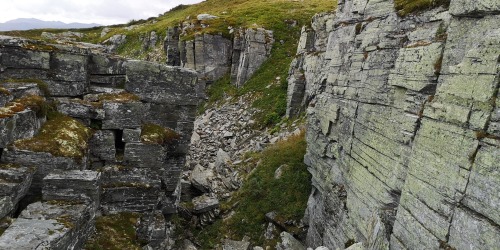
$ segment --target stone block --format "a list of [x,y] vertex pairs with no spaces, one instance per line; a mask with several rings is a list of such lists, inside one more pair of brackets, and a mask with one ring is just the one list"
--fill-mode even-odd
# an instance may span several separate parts
[[114,161],[116,156],[115,139],[115,135],[113,131],[107,130],[99,130],[94,133],[92,138],[90,139],[89,144],[90,152],[91,156],[98,160],[105,161]]
[[140,168],[161,169],[166,167],[166,159],[167,153],[165,148],[161,145],[156,144],[134,143],[127,143],[125,146],[124,160],[127,165]]
[[99,207],[101,188],[101,175],[99,172],[88,170],[73,170],[69,171],[52,172],[43,179],[43,200],[48,201],[52,201],[87,202],[93,202],[96,209]]
[[141,129],[137,128],[138,129],[124,129],[123,132],[123,136],[122,141],[126,143],[140,143],[141,141]]
[[161,192],[161,181],[156,174],[146,169],[140,169],[128,168],[121,166],[109,166],[104,169],[102,179],[103,192],[101,198],[101,206],[104,213],[129,212],[142,212],[153,211],[158,205]]
[[149,104],[139,102],[125,103],[117,103],[107,102],[103,104],[103,108],[105,112],[105,117],[102,124],[102,129],[117,129],[134,128],[140,128],[145,117],[148,113],[149,108]]
[[197,76],[195,72],[191,70],[179,68],[147,62],[135,61],[128,61],[125,65],[127,72],[128,81],[125,86],[126,90],[139,96],[144,101],[155,103],[191,105],[197,105],[200,101],[200,97],[205,96],[197,82]]

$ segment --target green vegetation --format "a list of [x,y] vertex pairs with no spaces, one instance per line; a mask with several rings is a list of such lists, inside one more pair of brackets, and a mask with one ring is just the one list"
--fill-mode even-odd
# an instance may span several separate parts
[[394,4],[397,11],[400,16],[405,16],[422,11],[429,9],[435,8],[439,6],[449,7],[450,1],[451,0],[395,0]]
[[76,120],[67,116],[57,113],[53,113],[48,117],[48,121],[43,125],[39,133],[34,137],[27,139],[19,140],[14,143],[14,147],[18,149],[27,150],[38,152],[48,152],[55,156],[68,157],[79,160],[83,157],[88,145],[87,143],[92,135],[92,130],[84,126],[83,124]]
[[[303,134],[284,141],[279,142],[260,153],[254,153],[248,156],[253,159],[248,163],[256,167],[247,177],[242,187],[229,201],[222,204],[221,210],[234,210],[234,214],[226,219],[217,221],[213,224],[202,229],[194,229],[194,241],[200,244],[202,249],[211,249],[223,239],[227,237],[236,240],[241,240],[245,235],[251,238],[252,243],[261,246],[265,245],[274,246],[276,242],[266,242],[263,236],[266,225],[265,214],[272,211],[276,211],[281,221],[293,220],[298,221],[303,217],[311,187],[310,181],[311,177],[303,161],[306,147],[306,143]],[[280,179],[274,177],[276,171],[281,165],[283,173]],[[186,225],[181,219],[177,218],[177,224]],[[243,170],[251,166],[243,166]]]
[[120,250],[124,249],[133,250],[141,250],[141,245],[136,239],[136,230],[135,226],[139,218],[139,214],[133,213],[120,213],[118,214],[98,217],[96,220],[96,234],[86,243],[85,249],[90,250]]
[[180,135],[176,132],[175,131],[155,124],[149,123],[142,125],[141,136],[141,141],[145,143],[160,144],[171,144],[175,142],[176,140],[180,139]]

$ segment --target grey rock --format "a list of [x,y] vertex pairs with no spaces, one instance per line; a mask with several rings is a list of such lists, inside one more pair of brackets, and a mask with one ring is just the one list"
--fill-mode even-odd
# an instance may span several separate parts
[[120,212],[140,212],[153,211],[159,203],[159,198],[161,190],[161,182],[157,174],[146,169],[137,169],[120,166],[110,166],[105,168],[102,174],[102,183],[103,191],[101,197],[101,208],[105,214]]
[[250,247],[250,243],[246,241],[235,241],[227,239],[225,239],[223,243],[222,249],[225,250],[248,250]]
[[261,28],[255,29],[257,30],[252,29],[240,30],[238,36],[234,39],[233,46],[234,51],[233,56],[231,74],[231,83],[237,86],[242,86],[253,74],[268,57],[270,54],[274,40],[272,31],[269,31]]
[[280,241],[276,246],[276,249],[281,250],[306,250],[306,246],[305,248],[303,244],[296,239],[290,234],[286,232],[282,232],[280,235],[281,239],[281,243]]
[[199,98],[203,96],[202,90],[198,84],[195,72],[190,70],[177,68],[148,62],[134,61],[129,61],[125,64],[128,80],[125,86],[126,90],[139,96],[141,100],[154,103],[158,103],[184,105],[196,105],[200,102]]
[[205,194],[206,195],[199,196],[195,198],[192,200],[194,207],[193,213],[198,213],[198,214],[207,212],[211,210],[215,209],[219,207],[219,201],[217,198],[211,197]]
[[123,139],[122,137],[123,142],[127,143],[129,142],[133,142],[138,143],[136,142],[141,142],[141,129],[135,128],[137,129],[124,129],[123,132]]
[[160,169],[165,167],[167,153],[163,146],[156,144],[134,143],[128,143],[125,145],[124,160],[127,165],[128,165],[140,168],[156,169]]
[[134,128],[138,128],[142,126],[142,122],[145,118],[149,109],[149,105],[146,103],[137,102],[125,103],[120,103],[106,102],[102,105],[105,112],[105,117],[102,123],[102,129],[117,129]]
[[162,242],[167,238],[166,229],[166,223],[165,218],[161,212],[162,211],[155,211],[151,213],[146,213],[139,218],[138,226],[136,231],[137,237],[141,242],[147,242],[152,247],[156,246],[160,246]]
[[477,17],[488,15],[500,14],[500,2],[493,0],[479,0],[475,1],[459,0],[454,0],[450,2],[450,14],[458,16],[479,16]]
[[3,218],[11,214],[15,207],[15,204],[14,204],[9,196],[0,196],[0,218],[4,219]]
[[111,161],[115,160],[116,155],[115,140],[115,135],[113,131],[107,130],[97,130],[93,135],[89,142],[90,154],[96,160],[92,159],[90,160],[97,161]]
[[497,226],[499,218],[495,203],[498,199],[498,177],[491,169],[498,157],[498,143],[490,138],[477,138],[474,131],[485,129],[493,139],[497,134],[497,104],[491,102],[497,94],[499,42],[497,1],[451,0],[449,13],[442,7],[403,17],[397,16],[392,1],[339,1],[336,13],[315,15],[310,31],[304,30],[297,56],[289,71],[288,114],[293,115],[304,110],[307,114],[307,152],[304,159],[312,176],[313,188],[304,220],[308,226],[307,245],[313,247],[324,246],[332,249],[343,248],[348,241],[360,242],[369,249],[465,248],[482,245],[487,248],[497,243],[479,236],[498,238]]
[[0,249],[70,249],[82,247],[93,230],[94,215],[89,206],[83,205],[53,205],[38,202],[28,206],[6,231],[0,237]]
[[203,168],[200,164],[196,165],[191,174],[191,182],[194,187],[200,191],[206,193],[210,191],[211,187],[210,183],[211,179],[215,176],[212,170]]
[[32,182],[33,176],[35,172],[35,168],[22,167],[10,164],[0,164],[0,196],[3,204],[0,209],[0,219],[11,213],[15,207],[23,197],[27,194]]
[[111,30],[109,27],[106,27],[102,29],[101,34],[101,38],[107,35]]
[[206,14],[201,14],[197,15],[197,19],[201,21],[210,20],[218,18],[219,17],[212,15],[208,14],[204,13]]
[[361,242],[357,243],[356,243],[352,245],[345,249],[348,250],[365,250],[365,248]]
[[215,167],[218,168],[229,163],[231,159],[228,153],[223,150],[220,147],[218,151],[217,150],[217,155],[215,163]]
[[113,52],[121,45],[126,42],[127,36],[122,34],[116,34],[111,37],[103,42],[102,44],[106,45],[108,46],[108,50],[109,52]]
[[71,170],[73,171],[53,172],[47,175],[43,180],[43,189],[42,194],[45,201],[57,200],[58,201],[75,201],[93,203],[96,209],[99,207],[101,187],[101,175],[99,172],[88,170]]

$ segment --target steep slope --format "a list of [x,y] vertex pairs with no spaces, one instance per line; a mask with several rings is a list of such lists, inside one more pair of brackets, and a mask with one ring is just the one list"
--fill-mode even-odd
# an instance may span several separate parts
[[307,108],[307,153],[305,162],[309,165],[314,188],[309,200],[306,219],[309,225],[307,241],[309,246],[326,246],[333,249],[346,247],[355,242],[361,242],[370,249],[496,249],[500,244],[499,179],[500,159],[499,103],[500,67],[500,5],[498,1],[451,0],[449,8],[432,5],[433,1],[346,1],[339,1],[337,13],[316,15],[310,28],[304,28],[297,58],[292,65],[289,85],[288,114],[292,115]]

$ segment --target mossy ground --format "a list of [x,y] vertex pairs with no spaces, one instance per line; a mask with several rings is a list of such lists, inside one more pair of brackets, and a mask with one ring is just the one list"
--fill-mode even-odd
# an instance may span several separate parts
[[133,213],[120,213],[113,215],[101,216],[96,219],[96,234],[86,243],[85,250],[120,250],[124,249],[131,250],[141,250],[141,245],[136,239],[136,230],[135,226],[139,218],[139,214]]
[[434,8],[439,6],[443,6],[448,7],[450,3],[450,0],[395,0],[394,4],[395,8],[400,16],[404,16],[426,10]]
[[83,157],[88,146],[88,141],[92,135],[92,130],[88,128],[78,121],[70,117],[57,113],[55,113],[50,115],[47,122],[42,127],[39,133],[32,138],[20,140],[14,142],[14,147],[23,150],[28,150],[36,152],[47,152],[55,156],[74,158],[78,160]]
[[176,132],[175,131],[155,124],[149,123],[142,125],[141,134],[141,141],[145,143],[162,144],[160,145],[173,143],[177,140],[180,139],[180,135]]
[[[212,249],[225,237],[239,241],[245,236],[250,236],[252,244],[263,246],[274,246],[276,242],[266,242],[263,236],[266,226],[265,214],[275,210],[282,220],[299,220],[303,217],[311,187],[310,181],[311,177],[303,161],[306,145],[303,133],[284,141],[279,142],[260,153],[254,153],[249,155],[252,159],[249,166],[243,166],[242,169],[251,168],[260,163],[247,177],[241,189],[228,201],[221,204],[221,209],[234,211],[234,215],[224,220],[218,220],[213,224],[202,229],[193,229],[194,241],[201,245],[201,249]],[[275,171],[281,166],[286,166],[280,179],[274,179]],[[185,225],[181,218],[176,223]]]

